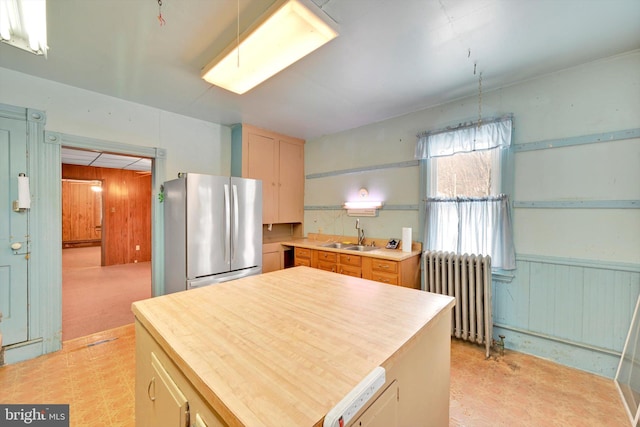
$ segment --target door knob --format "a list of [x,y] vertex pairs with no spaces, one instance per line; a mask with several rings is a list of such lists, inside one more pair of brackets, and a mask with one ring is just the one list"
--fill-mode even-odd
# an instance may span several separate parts
[[22,244],[18,242],[14,242],[16,243],[12,243],[11,246],[12,249],[17,251],[18,250],[22,248]]

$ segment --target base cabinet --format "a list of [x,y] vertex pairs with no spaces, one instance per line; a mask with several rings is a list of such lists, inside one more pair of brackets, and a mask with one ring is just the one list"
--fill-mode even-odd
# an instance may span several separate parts
[[310,249],[296,247],[294,251],[294,266],[304,266],[311,267],[311,262],[312,254]]
[[143,365],[141,374],[144,378],[139,387],[143,388],[145,382],[147,383],[146,390],[146,396],[139,399],[141,412],[145,415],[140,417],[140,421],[139,426],[151,427],[165,424],[169,426],[188,426],[189,421],[188,417],[189,411],[188,402],[185,396],[167,372],[155,353],[152,350],[149,354],[152,363]]
[[400,395],[397,381],[393,381],[391,384],[353,423],[352,426],[359,427],[393,427],[399,425],[398,415]]
[[363,255],[354,255],[347,253],[343,253],[296,247],[294,251],[294,266],[306,266],[356,277],[358,277],[398,286],[420,289],[420,259],[419,255],[400,261],[389,260]]
[[227,426],[202,399],[194,388],[142,325],[136,321],[136,373],[135,396],[135,427],[188,427],[192,426],[203,427],[223,427]]
[[361,257],[357,255],[345,254],[339,254],[339,264],[338,273],[360,278],[362,276],[361,261]]

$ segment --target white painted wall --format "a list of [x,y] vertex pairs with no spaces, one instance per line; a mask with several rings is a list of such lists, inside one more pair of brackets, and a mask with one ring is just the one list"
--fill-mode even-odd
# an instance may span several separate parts
[[[514,144],[611,132],[640,127],[640,51],[634,52],[590,63],[491,92],[482,94],[482,114],[486,117],[514,113]],[[520,153],[515,155],[515,185],[513,199],[521,201],[606,200],[640,200],[640,139]],[[517,209],[513,212],[516,252],[537,255],[640,263],[640,209],[576,209],[568,210],[546,209]],[[422,131],[438,129],[478,119],[478,98],[476,96],[351,130],[307,141],[305,148],[305,174],[312,174],[413,160],[416,134]],[[401,168],[306,180],[305,206],[340,205],[363,185],[373,194],[379,194],[387,204],[420,204],[418,168]],[[384,237],[400,236],[402,226],[418,227],[418,211],[383,211],[378,218],[365,219],[363,226],[369,235]],[[342,211],[305,210],[305,231],[355,235],[351,218],[347,218]]]
[[165,177],[169,179],[177,177],[178,172],[192,172],[225,175],[230,175],[230,146],[231,132],[229,127],[188,117],[70,86],[20,73],[0,67],[0,103],[42,110],[47,114],[46,130],[108,141],[141,146],[163,148],[167,150]]

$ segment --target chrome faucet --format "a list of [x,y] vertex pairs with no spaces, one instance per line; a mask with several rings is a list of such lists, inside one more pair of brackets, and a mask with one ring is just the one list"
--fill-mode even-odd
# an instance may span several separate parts
[[363,229],[361,228],[360,227],[360,221],[358,217],[356,220],[356,225],[355,227],[358,231],[358,245],[362,245],[364,244],[365,234]]

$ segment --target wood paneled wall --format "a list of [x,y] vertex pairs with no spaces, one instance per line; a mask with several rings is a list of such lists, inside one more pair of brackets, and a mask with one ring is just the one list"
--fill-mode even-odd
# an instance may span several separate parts
[[103,212],[102,235],[103,242],[102,259],[102,266],[149,261],[151,260],[151,175],[134,171],[62,164],[62,179],[102,180],[103,193],[102,200]]
[[63,180],[62,185],[62,237],[63,247],[67,247],[73,244],[82,243],[101,242],[101,222],[102,211],[101,194],[91,190],[92,184],[98,181],[79,181]]

